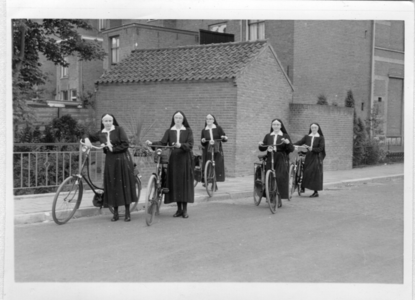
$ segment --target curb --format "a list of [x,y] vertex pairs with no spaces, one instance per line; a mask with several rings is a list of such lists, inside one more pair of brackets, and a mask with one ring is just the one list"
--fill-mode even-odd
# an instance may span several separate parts
[[[215,197],[209,197],[204,195],[195,197],[195,203],[199,203],[212,201],[235,200],[235,199],[249,197],[253,195],[252,189],[248,191],[234,191],[218,193],[213,196]],[[399,174],[386,176],[364,178],[348,180],[344,180],[336,182],[324,183],[324,186],[334,187],[341,186],[350,186],[358,184],[364,184],[368,182],[380,182],[389,181],[394,179],[403,178],[405,174]],[[37,223],[44,223],[53,222],[51,210],[46,212],[41,212],[25,214],[15,215],[14,220],[15,225],[19,225]],[[78,209],[73,218],[76,219],[84,217],[90,217],[104,215],[111,215],[110,209],[99,209],[92,206]],[[144,203],[139,201],[136,210],[131,213],[139,212],[144,210]],[[167,205],[163,204],[162,208],[174,206],[174,204],[169,204]]]

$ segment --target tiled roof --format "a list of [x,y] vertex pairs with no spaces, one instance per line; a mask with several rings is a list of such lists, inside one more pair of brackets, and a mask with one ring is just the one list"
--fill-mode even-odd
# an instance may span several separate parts
[[96,83],[124,83],[145,82],[168,81],[202,80],[235,78],[242,69],[267,45],[267,41],[256,41],[254,42],[245,42],[216,44],[145,50],[134,50],[131,54],[116,65],[112,67],[104,74],[100,78]]

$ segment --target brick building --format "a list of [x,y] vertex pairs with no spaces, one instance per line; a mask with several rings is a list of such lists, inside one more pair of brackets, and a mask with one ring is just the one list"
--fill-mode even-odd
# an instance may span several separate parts
[[384,120],[383,131],[389,141],[403,143],[403,118],[404,54],[404,23],[400,21],[328,20],[323,21],[311,20],[304,21],[300,20],[122,20],[123,24],[136,23],[194,31],[204,29],[234,34],[235,40],[239,42],[262,39],[266,39],[275,51],[285,71],[295,88],[294,95],[294,103],[315,104],[319,95],[326,96],[330,105],[343,106],[348,90],[352,90],[354,95],[357,115],[363,120],[367,120],[370,116],[372,108],[379,108],[380,116]]
[[200,133],[204,125],[205,116],[209,113],[214,114],[230,139],[224,146],[227,173],[231,176],[245,175],[251,173],[253,163],[256,158],[258,143],[269,130],[271,120],[277,116],[288,124],[289,104],[292,99],[293,88],[271,46],[265,41],[218,44],[144,50],[134,50],[131,54],[107,72],[97,83],[98,93],[97,115],[113,111],[122,126],[126,127],[127,118],[132,114],[142,116],[146,125],[158,120],[145,139],[159,140],[170,124],[172,115],[176,110],[183,110],[194,132],[195,144],[199,144]]

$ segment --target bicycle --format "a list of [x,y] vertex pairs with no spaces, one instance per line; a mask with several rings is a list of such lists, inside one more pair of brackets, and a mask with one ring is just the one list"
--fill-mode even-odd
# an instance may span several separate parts
[[305,151],[308,151],[302,146],[296,146],[296,150],[298,150],[298,156],[296,157],[295,166],[295,181],[293,189],[293,194],[296,188],[297,188],[297,190],[298,194],[300,197],[302,192],[301,187],[303,177],[304,167]]
[[[81,204],[83,193],[83,179],[93,192],[95,197],[102,201],[104,194],[104,188],[96,186],[92,181],[90,177],[90,167],[89,160],[92,148],[99,150],[104,148],[101,146],[88,146],[80,141],[79,156],[81,161],[83,151],[85,152],[85,156],[80,166],[79,173],[67,177],[59,186],[55,194],[52,206],[52,216],[55,223],[59,225],[62,225],[68,222],[74,215]],[[134,165],[134,168],[137,196],[139,200],[141,191],[141,177],[136,169],[136,165]],[[131,204],[130,211],[133,212],[137,207],[138,201]],[[87,177],[82,173],[86,165],[87,167]],[[112,214],[115,212],[112,206],[108,206],[108,207]],[[119,215],[124,215],[122,209],[119,209]]]
[[145,205],[146,218],[146,222],[147,226],[151,226],[155,219],[155,215],[159,213],[165,193],[167,189],[162,187],[162,179],[163,165],[168,165],[168,159],[162,161],[162,149],[169,149],[176,148],[173,146],[163,146],[153,145],[151,146],[157,148],[154,154],[154,161],[156,164],[156,168],[155,172],[150,177],[147,187],[147,193]]
[[199,150],[198,152],[193,152],[194,168],[194,187],[196,187],[198,183],[202,181],[203,179],[203,167],[202,169],[203,159],[202,155],[199,151],[202,150],[203,152],[204,147],[200,146],[199,145]]
[[205,187],[209,197],[212,197],[214,193],[217,189],[216,182],[215,161],[214,157],[215,149],[219,149],[218,148],[220,144],[215,142],[222,141],[222,139],[213,139],[214,143],[215,144],[211,144],[209,143],[213,140],[207,140],[205,141],[209,142],[208,148],[208,150],[211,154],[211,160],[207,160],[205,164],[204,173],[204,179]]
[[[269,207],[272,213],[275,214],[277,208],[282,207],[281,200],[281,196],[278,190],[277,181],[274,166],[274,155],[271,155],[271,168],[265,172],[266,167],[267,153],[258,155],[260,161],[259,163],[255,162],[254,165],[254,194],[253,192],[255,206],[256,205],[257,207],[260,203],[264,193],[264,190],[266,196]],[[261,146],[271,146],[276,147],[283,144],[283,141],[282,143],[268,145],[264,144]]]

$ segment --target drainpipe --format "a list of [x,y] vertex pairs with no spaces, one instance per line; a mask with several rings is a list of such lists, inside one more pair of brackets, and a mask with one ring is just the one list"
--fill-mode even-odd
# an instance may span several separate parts
[[[370,101],[369,114],[369,118],[370,118],[372,109],[374,108],[374,87],[375,73],[374,75],[375,61],[374,57],[375,51],[375,37],[376,31],[375,20],[373,20],[372,23],[372,48],[371,67],[371,88]],[[372,130],[370,130],[370,138],[372,138],[373,134]],[[370,127],[372,128],[372,122],[370,119]]]
[[242,29],[243,24],[243,20],[240,20],[240,42],[244,41],[242,40],[243,28]]

